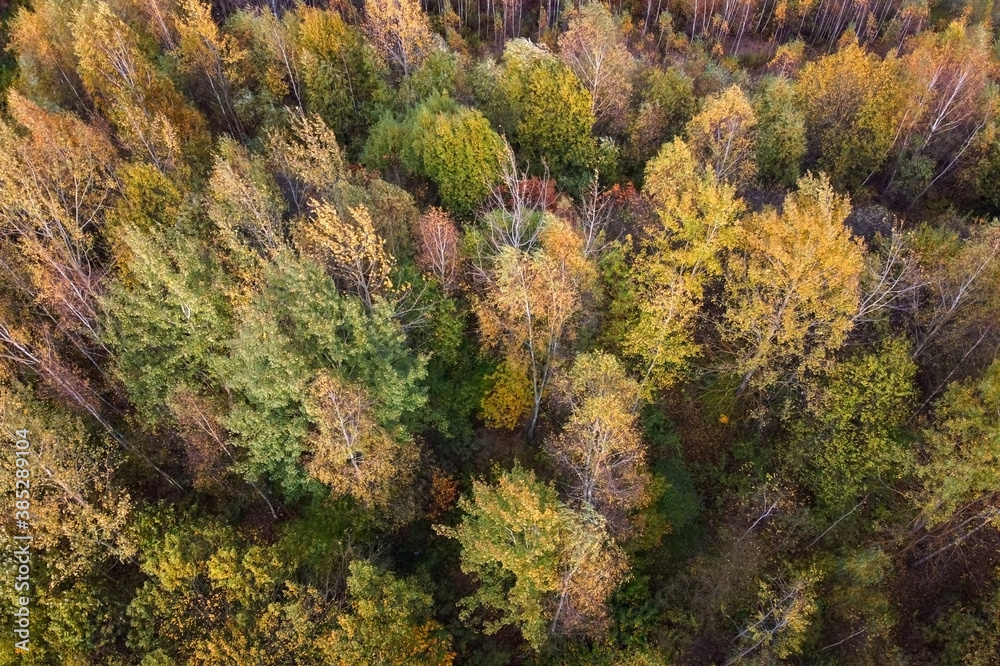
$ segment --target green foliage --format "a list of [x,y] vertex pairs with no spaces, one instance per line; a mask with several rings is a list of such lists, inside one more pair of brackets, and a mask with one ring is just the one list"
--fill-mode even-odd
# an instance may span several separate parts
[[678,69],[672,67],[667,69],[651,68],[645,73],[645,80],[641,88],[641,102],[629,130],[629,138],[633,160],[639,168],[658,151],[663,143],[682,133],[685,125],[697,111],[697,103],[691,79]]
[[373,168],[383,168],[396,158],[409,173],[428,178],[437,185],[443,207],[460,216],[468,217],[489,192],[499,175],[500,161],[504,147],[502,139],[491,129],[485,117],[479,112],[457,104],[447,96],[433,95],[399,122],[385,116],[373,130],[365,151],[366,162]]
[[553,487],[536,479],[535,474],[517,467],[502,476],[496,488],[475,481],[472,499],[463,498],[459,504],[467,516],[457,529],[441,529],[442,533],[458,540],[462,547],[462,569],[476,576],[480,583],[475,595],[462,602],[466,618],[479,606],[499,612],[499,619],[487,621],[486,632],[494,633],[507,625],[517,626],[532,647],[540,647],[547,639],[548,622],[551,611],[548,607],[551,596],[557,589],[561,534],[563,530],[562,506]]
[[917,369],[910,357],[910,345],[903,339],[885,343],[875,351],[858,355],[835,363],[811,397],[808,410],[811,417],[795,428],[789,454],[802,467],[801,474],[806,484],[815,494],[823,507],[835,512],[847,511],[861,495],[898,480],[913,469],[912,454],[901,429],[909,419],[916,393],[914,382]]
[[492,123],[518,147],[520,156],[536,175],[549,171],[566,187],[579,190],[585,183],[595,159],[596,143],[591,133],[595,120],[591,107],[590,95],[570,68],[544,49],[524,40],[511,40],[507,45],[504,54],[502,70],[497,81],[499,87],[488,109]]
[[403,113],[436,95],[456,97],[464,77],[462,69],[469,64],[459,55],[443,50],[434,50],[419,68],[401,81],[396,96],[395,105],[398,112]]
[[108,318],[104,331],[106,342],[115,354],[115,372],[140,416],[149,424],[160,424],[169,412],[165,402],[172,388],[180,384],[199,385],[209,380],[213,361],[225,354],[227,342],[233,331],[233,311],[225,296],[227,278],[216,257],[206,252],[202,239],[176,226],[144,231],[136,227],[122,227],[115,236],[122,259],[119,277],[110,285],[105,304]]
[[924,483],[924,491],[918,498],[927,521],[932,525],[946,521],[958,510],[1000,489],[1000,479],[996,462],[1000,456],[1000,423],[997,416],[1000,405],[1000,362],[993,361],[980,380],[953,383],[935,406],[936,427],[925,431],[924,436],[929,460],[918,468],[918,475]]
[[475,594],[459,602],[463,607],[462,616],[468,620],[479,607],[486,609],[485,631],[490,635],[509,625],[517,627],[530,646],[537,651],[548,642],[550,634],[569,633],[589,634],[603,626],[606,599],[623,578],[626,570],[622,557],[597,514],[587,509],[577,513],[558,500],[555,490],[551,485],[538,480],[533,473],[517,466],[501,476],[496,487],[474,481],[472,498],[463,498],[459,504],[466,516],[457,528],[438,527],[439,533],[458,540],[462,547],[462,570],[477,577],[480,584]]
[[444,666],[452,663],[453,654],[450,650],[451,637],[446,633],[441,625],[430,617],[434,600],[416,579],[397,579],[391,572],[383,571],[365,561],[355,561],[350,564],[350,574],[347,580],[350,612],[342,613],[337,619],[338,628],[320,641],[320,648],[328,663],[346,666],[365,663],[378,664]]
[[414,358],[404,347],[404,335],[381,303],[369,317],[359,301],[339,295],[333,282],[317,265],[284,254],[267,272],[265,289],[243,314],[239,328],[229,346],[229,354],[215,363],[222,385],[234,396],[233,407],[225,423],[249,453],[242,469],[251,481],[267,474],[289,494],[296,495],[307,484],[299,462],[309,425],[304,403],[308,384],[319,370],[335,370],[346,381],[360,383],[372,397],[378,424],[395,436],[402,437],[427,399],[419,383],[425,373],[423,359]]
[[337,12],[302,6],[295,14],[293,31],[298,49],[306,110],[319,114],[338,136],[352,139],[350,145],[360,147],[366,131],[380,114],[388,99],[388,91],[375,54],[358,29],[347,24]]
[[806,152],[806,133],[804,116],[795,103],[794,88],[785,77],[767,77],[755,95],[755,107],[758,123],[757,151],[756,156],[760,180],[765,183],[775,182],[791,187],[800,176],[800,166]]

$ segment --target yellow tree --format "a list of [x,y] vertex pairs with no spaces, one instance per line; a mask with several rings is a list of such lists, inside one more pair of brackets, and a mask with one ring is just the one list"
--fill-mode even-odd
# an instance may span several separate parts
[[234,248],[246,243],[261,257],[268,260],[285,246],[283,214],[284,202],[281,193],[273,179],[267,172],[263,158],[251,155],[244,147],[232,139],[224,138],[220,143],[219,152],[209,183],[208,214],[219,230],[222,237]]
[[[27,387],[16,382],[0,383],[0,435],[8,443],[2,454],[3,468],[0,477],[13,491],[16,471],[21,468],[16,459],[26,460],[30,468],[31,517],[33,533],[32,550],[51,554],[46,563],[50,583],[56,588],[75,577],[91,575],[105,560],[131,557],[136,552],[129,536],[128,524],[132,517],[133,502],[127,493],[115,484],[116,471],[123,461],[119,450],[108,440],[90,433],[79,417],[37,398]],[[26,438],[17,434],[26,429],[31,453],[25,458],[15,455],[14,441]],[[14,517],[15,493],[4,494],[3,507]]]
[[718,179],[740,187],[747,185],[756,175],[757,167],[755,160],[757,133],[757,119],[753,106],[739,87],[734,85],[722,92],[707,99],[702,110],[688,122],[686,130],[690,147],[697,160],[712,168]]
[[310,396],[310,412],[318,427],[310,440],[312,459],[307,463],[310,475],[328,486],[335,495],[350,495],[366,506],[386,507],[390,502],[394,492],[411,476],[418,457],[418,451],[412,441],[401,442],[379,426],[373,414],[373,400],[363,387],[350,383],[324,372],[313,383]]
[[899,62],[891,55],[884,60],[864,50],[853,40],[843,45],[838,52],[808,63],[800,72],[796,85],[796,96],[806,121],[809,154],[829,175],[835,185],[857,189],[882,167],[894,144],[905,109]]
[[69,10],[61,0],[40,0],[31,4],[30,10],[25,6],[19,6],[10,23],[10,50],[16,55],[19,73],[16,88],[38,103],[81,111],[87,107],[86,92],[77,72],[78,61],[74,49],[74,39],[67,16]]
[[844,222],[850,211],[849,198],[837,194],[824,176],[807,175],[798,182],[798,191],[786,196],[781,214],[770,208],[752,216],[744,223],[737,250],[730,260],[726,283],[726,315],[720,323],[722,339],[735,347],[735,370],[741,376],[737,396],[752,385],[762,390],[772,389],[791,373],[800,373],[821,367],[826,355],[840,347],[851,327],[860,299],[860,276],[864,266],[864,247],[860,240],[853,239]]
[[616,131],[624,131],[629,102],[632,94],[635,63],[627,48],[622,30],[603,3],[591,0],[572,15],[568,28],[559,38],[559,56],[570,67],[591,93],[591,110],[601,126]]
[[288,131],[268,133],[266,144],[270,165],[288,190],[296,214],[307,210],[309,201],[315,197],[339,204],[346,175],[344,159],[334,131],[318,115],[293,114]]
[[364,8],[365,19],[364,26],[367,34],[377,51],[384,60],[401,71],[404,76],[416,70],[431,52],[435,45],[427,18],[416,0],[366,0]]
[[695,340],[694,329],[707,284],[723,274],[722,256],[732,246],[744,208],[733,187],[719,181],[712,170],[699,166],[687,145],[679,138],[663,147],[658,156],[647,165],[644,192],[657,214],[657,222],[644,230],[642,245],[629,274],[629,288],[614,306],[621,319],[620,345],[626,355],[636,360],[643,377],[643,390],[668,387],[684,375],[692,358],[700,354],[700,347]]
[[183,157],[203,157],[207,150],[208,138],[201,115],[186,103],[168,78],[158,71],[140,47],[140,40],[134,30],[113,12],[106,2],[87,0],[78,11],[73,28],[76,54],[79,60],[79,72],[85,88],[97,106],[116,127],[119,137],[134,156],[147,160],[162,173],[183,166]]
[[346,219],[338,214],[334,206],[328,203],[312,201],[313,217],[299,221],[293,232],[295,244],[301,254],[314,260],[324,266],[342,291],[358,296],[371,313],[376,298],[384,295],[392,286],[390,275],[394,262],[393,257],[386,251],[384,242],[375,229],[368,211],[362,204],[349,210],[349,215]]
[[212,106],[216,108],[226,128],[237,138],[244,138],[244,131],[237,105],[237,98],[248,66],[246,62],[247,54],[231,36],[222,33],[212,16],[210,6],[198,0],[183,0],[182,7],[183,13],[177,24],[180,39],[177,51],[181,71],[193,80]]
[[495,259],[485,294],[474,303],[485,344],[503,350],[508,365],[527,375],[532,395],[532,409],[528,429],[528,439],[533,437],[544,395],[555,371],[565,353],[565,346],[573,336],[573,321],[581,311],[585,297],[592,288],[597,273],[586,258],[582,239],[568,223],[546,213],[540,237],[540,247],[530,254],[512,247],[504,247]]
[[560,474],[569,499],[578,505],[591,507],[604,516],[613,534],[623,534],[629,532],[629,516],[644,503],[649,479],[645,466],[645,454],[638,423],[637,408],[641,402],[640,385],[628,377],[616,357],[600,352],[579,355],[573,366],[564,377],[556,379],[554,386],[561,403],[571,410],[569,418],[559,435],[550,439],[546,448]]

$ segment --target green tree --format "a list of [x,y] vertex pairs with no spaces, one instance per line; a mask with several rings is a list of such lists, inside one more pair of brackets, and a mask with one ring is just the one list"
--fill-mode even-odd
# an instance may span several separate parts
[[433,599],[416,579],[401,579],[364,561],[355,561],[350,564],[350,574],[347,580],[349,611],[337,616],[337,629],[319,640],[320,650],[329,663],[344,666],[359,664],[449,666],[455,656],[451,649],[451,638],[440,624],[432,618]]
[[651,158],[655,156],[665,142],[682,133],[685,125],[697,111],[697,101],[694,94],[693,81],[676,67],[665,68],[650,68],[643,76],[643,83],[640,87],[641,102],[629,130],[629,137],[632,159],[640,169]]
[[320,371],[329,370],[346,382],[356,383],[368,392],[377,424],[392,437],[405,439],[407,427],[427,398],[419,383],[425,374],[424,359],[412,356],[404,346],[404,335],[384,304],[377,304],[369,315],[357,299],[340,295],[334,283],[317,264],[284,253],[265,272],[265,288],[243,312],[235,336],[228,345],[228,354],[213,365],[217,375],[234,402],[225,424],[248,454],[240,469],[251,481],[266,475],[292,496],[302,491],[307,484],[300,462],[312,423],[306,405],[309,385]]
[[295,12],[291,30],[298,47],[296,72],[300,72],[306,109],[310,114],[317,113],[338,136],[355,138],[357,148],[362,145],[367,128],[374,123],[387,99],[387,91],[374,52],[357,29],[345,23],[338,12],[303,6]]
[[589,176],[596,156],[596,143],[591,133],[595,121],[589,93],[570,68],[545,49],[517,38],[507,43],[495,98],[490,109],[491,119],[501,132],[517,144],[521,157],[529,163],[533,172],[541,175],[547,168],[566,186],[581,187]]
[[471,498],[463,498],[459,505],[466,514],[458,528],[438,528],[440,533],[458,540],[462,547],[462,570],[477,577],[480,584],[476,593],[462,601],[464,618],[470,618],[478,606],[499,614],[499,619],[486,621],[486,633],[494,633],[509,624],[519,628],[526,641],[537,650],[547,642],[550,634],[593,633],[600,630],[606,621],[607,598],[627,572],[624,558],[606,532],[601,518],[592,512],[576,513],[560,502],[554,489],[518,467],[500,477],[496,487],[475,481]]
[[501,159],[504,149],[503,140],[493,131],[485,117],[478,111],[459,105],[448,97],[435,95],[411,111],[400,122],[386,116],[373,130],[365,150],[365,160],[372,168],[384,168],[395,158],[412,174],[428,178],[437,186],[442,205],[454,214],[468,217],[486,197],[499,176]]
[[123,226],[115,233],[115,240],[123,256],[119,273],[109,287],[104,304],[107,314],[103,335],[114,354],[114,372],[140,417],[148,424],[161,424],[169,414],[167,399],[172,389],[179,384],[202,385],[212,374],[212,363],[226,354],[226,346],[233,330],[233,311],[225,296],[228,281],[217,260],[206,253],[203,240],[176,227],[160,231],[143,231]]
[[1000,457],[1000,422],[996,416],[1000,407],[1000,362],[994,361],[980,379],[953,383],[935,405],[933,427],[926,430],[924,436],[927,462],[918,467],[918,474],[925,488],[917,497],[925,523],[931,527],[944,523],[960,512],[994,495],[1000,488],[997,461]]
[[834,364],[809,399],[808,418],[796,431],[789,454],[804,466],[803,477],[822,505],[833,511],[845,511],[863,494],[876,488],[877,484],[898,480],[912,469],[913,458],[902,430],[909,419],[916,393],[914,382],[917,369],[910,357],[910,345],[904,340],[890,340],[871,352],[859,354]]
[[800,166],[807,149],[805,118],[795,103],[795,92],[793,86],[785,77],[766,77],[753,97],[758,123],[758,132],[756,156],[761,181],[765,183],[776,182],[788,186],[794,185],[800,174]]

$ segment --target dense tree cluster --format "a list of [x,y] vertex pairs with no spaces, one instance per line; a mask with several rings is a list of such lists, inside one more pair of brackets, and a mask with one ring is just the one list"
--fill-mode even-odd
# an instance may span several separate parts
[[[17,0],[4,8],[0,93],[0,495],[6,516],[15,516],[15,440],[28,431],[33,541],[30,651],[16,651],[12,632],[0,633],[0,664],[992,664],[1000,662],[1000,230],[1000,114],[997,9],[984,2],[716,0],[358,0],[300,4],[177,0]],[[19,563],[7,547],[0,564],[9,582]],[[26,594],[4,585],[6,602]]]

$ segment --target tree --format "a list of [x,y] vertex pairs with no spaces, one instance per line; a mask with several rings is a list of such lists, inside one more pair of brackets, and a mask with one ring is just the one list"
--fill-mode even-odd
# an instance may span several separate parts
[[[1000,488],[997,461],[1000,456],[1000,424],[996,415],[1000,404],[1000,362],[993,362],[979,379],[953,383],[935,405],[933,426],[923,433],[927,461],[918,467],[918,474],[924,485],[916,498],[921,511],[921,522],[929,527],[943,524],[972,506],[985,510],[976,518],[995,519],[997,514],[992,498]],[[968,523],[979,524],[977,520],[969,519]]]
[[992,361],[993,355],[986,350],[992,340],[1000,279],[1000,231],[989,225],[974,222],[965,230],[963,239],[956,231],[923,225],[906,236],[902,260],[911,262],[905,275],[907,288],[898,300],[914,343],[914,358],[919,359],[934,383],[929,399],[933,399],[958,372],[969,372],[971,368],[983,368]]
[[808,63],[800,72],[796,85],[796,98],[805,118],[810,158],[816,160],[820,168],[828,173],[834,185],[854,190],[863,185],[884,163],[891,151],[905,110],[905,102],[899,76],[899,62],[891,56],[882,61],[876,54],[867,53],[855,40],[847,43],[837,52]]
[[624,132],[629,99],[631,98],[635,65],[619,25],[608,9],[601,2],[589,1],[571,15],[567,30],[559,36],[559,56],[573,71],[591,94],[591,110],[599,126],[616,133]]
[[217,227],[222,238],[234,250],[245,244],[260,257],[267,260],[286,246],[286,232],[283,218],[285,203],[277,184],[267,171],[264,159],[258,156],[251,156],[245,148],[231,139],[223,138],[219,146],[219,153],[210,177],[209,185],[208,214]]
[[781,215],[770,208],[744,221],[737,254],[730,260],[726,280],[726,314],[720,325],[723,340],[734,346],[736,355],[734,369],[740,377],[737,394],[741,394],[752,385],[769,392],[794,372],[801,378],[803,372],[822,368],[828,353],[841,347],[859,304],[859,279],[863,266],[864,246],[852,237],[843,223],[850,211],[849,199],[835,193],[826,178],[809,175],[799,180],[798,191],[786,196]]
[[546,643],[549,635],[581,633],[594,635],[606,621],[606,601],[627,572],[623,556],[606,532],[600,517],[592,513],[577,513],[560,503],[553,488],[537,480],[533,474],[516,467],[500,477],[495,487],[476,481],[470,498],[462,498],[458,504],[465,514],[458,528],[437,527],[439,533],[458,540],[462,547],[462,570],[478,578],[479,587],[474,595],[463,600],[463,617],[468,618],[480,606],[499,615],[498,619],[486,621],[486,633],[494,633],[509,624],[519,628],[526,641],[536,650]]
[[560,474],[568,499],[575,505],[591,507],[603,516],[613,534],[628,534],[631,515],[644,504],[649,480],[645,467],[645,451],[639,430],[637,408],[641,402],[640,385],[627,376],[615,357],[601,352],[580,355],[562,380],[556,382],[555,392],[561,404],[570,410],[569,417],[560,434],[547,442],[546,448]]
[[786,78],[780,76],[766,78],[755,95],[754,104],[758,122],[758,134],[755,158],[759,169],[760,178],[764,182],[777,182],[791,187],[799,179],[801,163],[807,149],[805,118],[795,103],[794,87]]
[[416,0],[366,0],[364,8],[365,20],[365,30],[371,42],[377,49],[381,58],[399,70],[405,76],[416,70],[436,46],[425,15]]
[[888,483],[910,472],[914,460],[902,430],[910,416],[916,396],[915,379],[917,368],[910,357],[911,347],[905,340],[890,340],[871,352],[859,354],[833,364],[809,398],[808,417],[794,432],[789,455],[804,466],[803,477],[822,505],[831,511],[844,512],[864,493],[874,490],[879,482]]
[[685,375],[692,359],[702,352],[694,336],[696,318],[704,300],[706,288],[722,275],[726,252],[735,245],[740,220],[745,208],[732,186],[719,181],[712,170],[700,166],[685,143],[679,138],[663,146],[658,156],[647,165],[644,192],[657,214],[657,224],[650,224],[644,232],[640,250],[629,272],[629,286],[613,307],[619,316],[617,336],[624,354],[636,360],[644,390],[669,387]]
[[907,115],[903,118],[896,149],[897,163],[892,174],[896,189],[913,201],[970,156],[969,149],[977,136],[997,114],[996,93],[989,88],[989,46],[986,34],[978,27],[968,27],[963,19],[952,23],[942,32],[926,32],[915,38],[913,48],[902,60],[902,68],[907,81]]
[[214,375],[231,398],[232,405],[224,423],[246,455],[238,469],[250,482],[267,476],[292,498],[315,488],[301,466],[315,419],[330,419],[330,412],[309,412],[309,388],[323,371],[365,391],[374,422],[391,437],[406,442],[409,426],[426,401],[425,389],[419,384],[425,375],[425,359],[411,355],[404,345],[405,336],[384,303],[375,303],[370,314],[355,296],[342,296],[323,269],[311,261],[297,259],[288,251],[269,265],[263,277],[264,287],[241,313],[239,328],[228,345],[228,355],[213,364]]
[[10,663],[42,663],[52,660],[82,663],[95,654],[114,652],[112,633],[94,630],[109,613],[120,612],[120,582],[108,583],[136,553],[137,546],[130,531],[136,500],[119,482],[128,465],[115,441],[88,427],[79,413],[44,398],[45,390],[36,391],[14,379],[0,379],[0,435],[7,445],[0,454],[0,480],[12,489],[0,501],[4,510],[21,520],[25,511],[30,521],[30,578],[15,581],[25,557],[16,555],[25,529],[15,533],[13,524],[3,531],[13,545],[1,565],[12,582],[3,600],[13,608],[20,606],[19,597],[30,596],[30,652],[15,650],[15,631],[5,645]]
[[448,293],[458,285],[459,237],[454,221],[443,211],[433,208],[423,214],[416,225],[415,234],[417,246],[417,265],[427,274],[438,280],[444,290]]
[[755,156],[757,137],[757,117],[752,105],[738,86],[733,86],[720,93],[707,99],[701,111],[688,122],[686,129],[689,145],[696,160],[712,168],[719,180],[728,182],[739,188],[748,184],[756,174]]
[[310,201],[314,199],[324,200],[337,206],[339,214],[347,211],[343,196],[346,177],[345,159],[334,132],[319,115],[294,114],[290,120],[288,130],[269,133],[266,143],[269,163],[279,181],[287,190],[296,214],[308,211]]
[[491,119],[500,131],[516,142],[522,158],[527,161],[534,173],[541,174],[550,170],[563,185],[579,187],[588,176],[596,155],[596,144],[590,132],[595,121],[590,94],[570,68],[545,49],[524,40],[515,39],[507,43],[503,58],[503,67],[499,79],[499,90],[490,110]]
[[195,89],[211,106],[218,115],[221,126],[226,128],[237,139],[245,139],[244,115],[241,111],[240,99],[245,90],[245,79],[248,68],[248,55],[230,35],[222,33],[211,14],[211,6],[196,0],[183,0],[183,16],[176,22],[179,34],[178,55],[181,71],[191,79]]
[[758,610],[751,622],[741,629],[736,637],[739,653],[726,664],[738,663],[744,657],[762,648],[771,656],[783,659],[801,652],[812,619],[818,608],[816,587],[821,577],[817,571],[811,570],[799,574],[791,581],[779,580],[772,584],[760,582]]
[[282,103],[288,98],[300,113],[304,113],[305,109],[301,55],[295,40],[295,29],[299,24],[299,17],[296,12],[289,11],[280,17],[271,11],[240,10],[229,16],[224,25],[225,32],[246,55],[243,61],[249,71],[243,73],[247,76],[249,86],[256,95],[255,105],[244,104],[242,110],[248,116],[266,125],[279,122],[283,115]]
[[564,346],[573,336],[572,323],[581,311],[584,299],[591,289],[596,275],[593,267],[584,256],[582,241],[568,224],[551,215],[546,217],[539,248],[531,254],[506,246],[496,258],[484,297],[475,301],[474,308],[480,320],[480,329],[486,346],[499,348],[504,351],[507,363],[529,377],[533,398],[527,438],[533,437],[546,389],[565,352]]
[[[72,584],[134,555],[136,545],[130,537],[128,525],[133,516],[134,502],[127,491],[119,486],[116,474],[124,461],[114,442],[87,428],[80,417],[38,397],[29,387],[15,381],[0,383],[0,433],[10,445],[3,459],[6,464],[1,477],[14,489],[17,469],[29,469],[30,511],[33,550],[46,560],[46,576],[52,588],[69,588]],[[25,466],[18,464],[13,443],[23,439],[29,440]],[[15,494],[11,493],[3,502],[13,517],[15,509]]]
[[[0,233],[10,241],[6,252],[1,252],[3,269],[12,288],[21,294],[19,300],[38,312],[33,325],[36,335],[52,324],[62,345],[75,350],[89,371],[101,372],[100,366],[107,354],[101,343],[99,298],[103,291],[106,274],[95,249],[111,201],[117,189],[115,178],[118,157],[108,135],[67,113],[48,113],[17,93],[9,93],[7,109],[15,125],[0,124]],[[18,136],[22,127],[27,134]]]
[[433,600],[416,579],[401,579],[364,561],[355,561],[350,563],[350,573],[347,582],[350,611],[337,616],[337,629],[320,639],[320,649],[332,665],[347,666],[364,663],[405,666],[409,665],[450,666],[455,656],[451,649],[451,638],[440,624],[431,617]]
[[437,186],[442,206],[454,214],[468,217],[486,197],[499,176],[501,159],[504,149],[503,141],[480,112],[458,104],[446,96],[434,95],[411,111],[400,122],[387,116],[373,129],[365,150],[366,163],[373,168],[385,168],[397,159],[410,174],[429,178]]
[[342,219],[332,204],[313,202],[313,217],[300,222],[293,231],[296,246],[300,254],[311,259],[324,266],[343,291],[361,299],[368,311],[372,311],[376,298],[385,294],[392,285],[390,275],[394,260],[385,250],[383,241],[376,232],[367,209],[362,206],[350,209],[350,217],[346,220]]
[[128,604],[129,628],[126,639],[128,648],[163,663],[178,662],[193,664],[239,663],[278,664],[313,663],[322,659],[319,648],[320,637],[329,631],[333,614],[329,598],[313,585],[295,580],[306,556],[301,551],[293,555],[283,540],[273,545],[256,544],[240,535],[234,528],[214,520],[163,508],[146,512],[137,522],[141,571],[146,578]]
[[663,144],[682,132],[686,124],[697,111],[697,101],[694,94],[693,81],[676,67],[664,69],[651,68],[643,75],[643,82],[640,88],[641,100],[638,110],[629,130],[629,138],[633,161],[641,167],[660,150]]
[[114,13],[106,3],[90,0],[82,5],[73,27],[76,54],[79,59],[78,71],[85,88],[97,106],[116,128],[119,137],[135,158],[144,159],[161,171],[165,172],[187,166],[184,161],[205,157],[208,138],[201,115],[187,104],[167,77],[157,71],[139,45],[139,38],[133,29]]
[[459,106],[451,113],[427,114],[428,107],[419,107],[413,119],[413,138],[420,137],[412,146],[420,165],[418,173],[422,172],[437,185],[443,206],[458,216],[469,216],[486,197],[499,176],[501,156],[504,148],[502,139],[493,131],[485,117],[478,111]]
[[406,482],[411,475],[418,456],[415,445],[410,441],[400,442],[382,428],[374,418],[372,398],[362,386],[350,384],[330,374],[321,373],[312,383],[308,408],[317,427],[309,441],[312,457],[307,466],[311,476],[330,487],[335,495],[349,494],[366,506],[387,507],[394,490]]
[[286,67],[292,72],[300,73],[305,110],[310,114],[318,114],[337,135],[344,137],[356,137],[358,146],[362,145],[362,137],[378,116],[387,94],[376,56],[359,31],[346,23],[337,12],[303,6],[287,19],[290,23],[290,33],[295,36],[297,50],[295,60],[289,55]]
[[201,238],[177,229],[144,232],[135,228],[121,227],[113,238],[124,255],[116,279],[110,284],[104,303],[107,313],[103,335],[114,356],[113,370],[140,419],[151,425],[165,423],[170,413],[168,398],[177,385],[199,386],[211,375],[214,360],[226,354],[226,346],[234,327],[232,304],[226,300],[226,292],[233,289],[218,262],[204,253]]
[[71,22],[67,20],[67,8],[58,0],[42,0],[32,3],[31,8],[20,6],[12,18],[9,30],[11,51],[17,56],[18,69],[23,74],[18,78],[17,89],[34,102],[45,105],[79,111],[88,106],[87,93],[77,72],[78,60],[74,48],[74,38],[71,28]]

